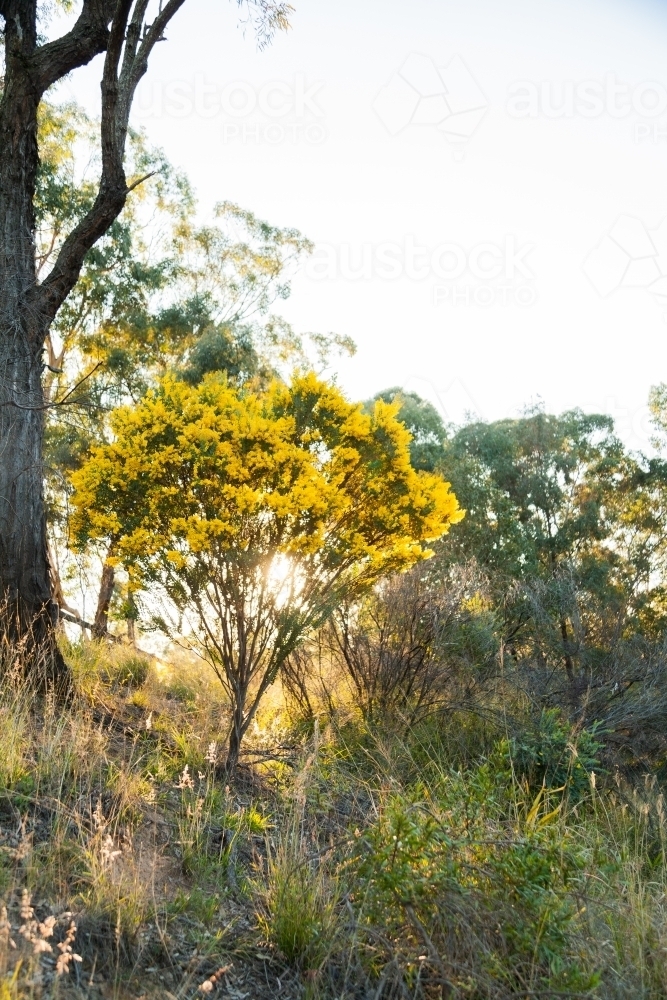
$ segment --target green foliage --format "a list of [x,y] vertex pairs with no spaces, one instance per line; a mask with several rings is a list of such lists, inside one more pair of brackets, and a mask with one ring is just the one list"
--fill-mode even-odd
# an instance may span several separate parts
[[482,996],[502,988],[521,996],[522,991],[563,990],[588,991],[600,978],[583,968],[577,953],[577,910],[569,894],[570,878],[583,867],[584,857],[556,822],[557,811],[537,801],[529,812],[514,813],[506,782],[486,766],[476,771],[446,777],[432,794],[417,787],[409,794],[390,794],[383,803],[377,820],[358,839],[359,849],[354,898],[360,924],[381,929],[385,940],[401,939],[408,982],[431,976],[446,978],[455,989],[466,990],[470,980],[464,970],[476,967]]
[[317,970],[329,952],[335,932],[337,900],[335,890],[317,869],[313,870],[304,858],[288,858],[276,857],[271,863],[269,875],[269,888],[266,895],[266,914],[263,920],[263,927],[268,938],[290,964],[306,970]]
[[135,689],[141,688],[148,678],[151,664],[150,658],[135,649],[120,645],[110,646],[105,643],[90,642],[82,640],[75,642],[62,641],[63,651],[71,664],[75,679],[82,689],[92,692],[98,683],[115,691],[124,688]]
[[480,564],[517,581],[544,571],[550,574],[561,559],[571,557],[576,546],[583,544],[591,548],[609,532],[604,499],[611,488],[624,450],[613,432],[613,423],[610,417],[573,411],[556,417],[537,410],[520,419],[468,424],[457,431],[447,443],[442,464],[458,487],[468,516],[456,535],[457,549],[450,552],[449,559],[475,556]]
[[25,751],[26,747],[26,738],[29,727],[29,713],[28,706],[21,698],[12,704],[0,704],[0,790],[13,789],[17,784],[28,777],[29,773]]
[[208,890],[204,890],[197,886],[190,892],[179,890],[174,899],[168,906],[168,912],[173,915],[187,913],[191,915],[206,927],[212,927],[220,910],[221,897],[219,893]]
[[530,788],[536,790],[543,786],[551,789],[566,790],[575,801],[583,798],[590,790],[591,772],[600,773],[599,755],[604,743],[599,739],[600,728],[596,725],[578,730],[563,720],[558,709],[544,709],[535,726],[502,742],[499,748],[499,756],[506,761],[508,778],[514,772],[518,777],[526,780]]
[[667,467],[663,461],[628,453],[615,434],[611,418],[575,410],[556,416],[535,408],[519,419],[467,424],[450,434],[443,445],[442,467],[467,515],[438,548],[428,572],[435,589],[451,569],[474,564],[487,582],[483,592],[495,624],[496,653],[507,695],[520,701],[525,695],[536,707],[536,711],[560,709],[564,720],[588,731],[598,721],[598,737],[620,749],[627,766],[659,764],[667,753],[667,662],[664,655],[667,615],[664,581],[666,565]]
[[388,404],[396,400],[400,405],[398,418],[411,434],[410,452],[412,465],[416,469],[432,471],[441,463],[443,456],[443,448],[447,435],[441,416],[433,405],[414,392],[405,392],[396,386],[379,392],[364,405],[371,412],[375,402],[380,399]]
[[231,381],[241,384],[250,380],[260,371],[260,360],[248,330],[243,328],[236,330],[229,326],[220,326],[210,328],[204,332],[188,354],[186,363],[181,370],[181,378],[192,386],[200,383],[205,375],[213,372],[225,371]]
[[196,705],[197,699],[197,692],[182,679],[176,679],[166,685],[165,690],[166,696],[170,699],[176,700],[185,706],[192,708]]

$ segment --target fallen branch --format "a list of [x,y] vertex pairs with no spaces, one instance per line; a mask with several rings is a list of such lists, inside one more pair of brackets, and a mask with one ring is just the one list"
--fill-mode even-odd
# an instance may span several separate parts
[[[83,629],[87,629],[93,633],[95,630],[95,626],[78,616],[69,613],[62,608],[58,609],[59,618],[78,625]],[[103,635],[108,641],[118,644],[122,644],[123,640],[120,638],[106,631]]]

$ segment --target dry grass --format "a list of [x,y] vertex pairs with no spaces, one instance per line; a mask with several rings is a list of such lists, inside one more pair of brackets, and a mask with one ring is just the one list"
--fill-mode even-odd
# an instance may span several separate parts
[[[56,997],[193,999],[198,996],[339,1000],[455,997],[594,996],[606,1000],[655,1000],[666,995],[667,883],[664,799],[654,778],[636,790],[607,778],[576,804],[550,792],[535,804],[535,792],[503,772],[497,754],[484,763],[481,757],[494,738],[481,724],[456,718],[425,723],[406,737],[368,732],[350,704],[337,704],[324,733],[293,718],[277,687],[259,718],[237,784],[229,789],[221,775],[227,709],[193,663],[138,662],[135,651],[86,645],[68,647],[80,695],[67,712],[48,701],[36,705],[21,688],[6,684],[0,696],[0,907],[0,1000],[48,1000]],[[312,693],[318,711],[332,708]]]

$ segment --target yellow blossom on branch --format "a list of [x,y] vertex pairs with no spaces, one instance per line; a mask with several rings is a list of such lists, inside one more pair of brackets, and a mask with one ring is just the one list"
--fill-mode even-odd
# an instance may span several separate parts
[[[396,417],[398,404],[376,403],[372,415],[347,400],[337,387],[310,374],[298,374],[289,385],[277,381],[262,393],[231,387],[222,375],[210,375],[197,387],[167,376],[138,406],[119,409],[112,418],[114,442],[97,447],[84,467],[73,476],[73,532],[77,546],[114,537],[116,557],[128,568],[134,586],[158,584],[181,614],[189,614],[202,649],[234,701],[235,717],[229,756],[233,767],[241,739],[253,717],[262,694],[275,677],[283,661],[309,631],[321,625],[338,601],[353,599],[386,574],[406,569],[430,555],[429,545],[464,515],[447,483],[436,474],[415,471],[410,462],[410,435]],[[251,684],[255,693],[249,707],[246,702]]]

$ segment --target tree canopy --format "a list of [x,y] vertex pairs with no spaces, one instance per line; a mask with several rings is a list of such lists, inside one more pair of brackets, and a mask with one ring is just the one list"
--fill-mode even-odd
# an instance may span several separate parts
[[[189,623],[190,639],[214,667],[238,709],[229,758],[234,764],[241,737],[249,725],[261,697],[283,662],[308,633],[322,624],[341,601],[360,595],[381,577],[409,567],[431,554],[427,544],[443,535],[463,514],[449,486],[440,475],[416,471],[410,463],[409,434],[396,418],[398,405],[377,401],[371,415],[312,374],[295,375],[288,385],[275,380],[263,393],[236,388],[223,375],[211,375],[195,386],[167,375],[137,406],[120,409],[112,417],[113,442],[93,448],[89,461],[74,476],[72,529],[79,547],[103,538],[112,547],[112,558],[125,564],[136,588],[158,586]],[[244,709],[251,682],[258,684],[249,710]],[[161,611],[155,616],[167,633],[170,629]]]

